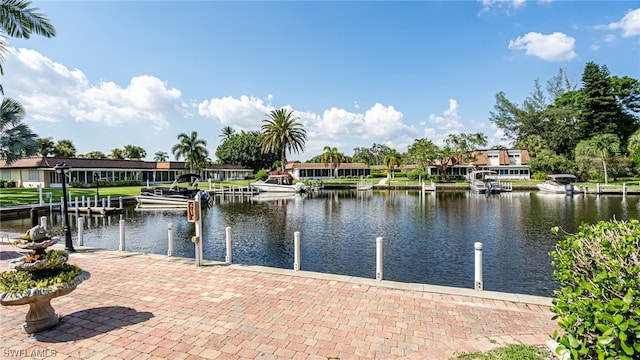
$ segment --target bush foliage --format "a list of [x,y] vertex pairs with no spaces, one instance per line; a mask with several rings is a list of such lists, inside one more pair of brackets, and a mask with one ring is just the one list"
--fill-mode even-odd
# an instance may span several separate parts
[[[562,331],[562,335],[555,334],[556,339],[560,345],[557,350],[559,354],[569,352],[572,359],[640,359],[640,220],[624,221],[612,220],[608,222],[602,221],[596,224],[582,224],[576,234],[564,234],[551,254],[555,268],[554,277],[562,287],[555,291],[552,310]],[[554,227],[553,232],[558,234],[561,230]]]

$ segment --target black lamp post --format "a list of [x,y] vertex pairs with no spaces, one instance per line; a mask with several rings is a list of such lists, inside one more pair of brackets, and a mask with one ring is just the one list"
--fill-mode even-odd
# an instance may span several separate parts
[[65,245],[65,249],[68,251],[76,251],[73,247],[69,224],[69,219],[67,207],[66,175],[70,171],[70,166],[65,162],[57,163],[54,168],[57,173],[61,175],[62,179],[62,190],[63,198],[62,207],[61,207],[64,225]]

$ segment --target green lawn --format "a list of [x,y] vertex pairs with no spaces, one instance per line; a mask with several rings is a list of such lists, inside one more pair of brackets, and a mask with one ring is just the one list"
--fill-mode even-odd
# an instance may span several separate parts
[[514,344],[505,347],[484,352],[479,352],[462,354],[458,354],[455,356],[450,358],[450,360],[541,360],[554,359],[554,355],[547,348],[518,344]]

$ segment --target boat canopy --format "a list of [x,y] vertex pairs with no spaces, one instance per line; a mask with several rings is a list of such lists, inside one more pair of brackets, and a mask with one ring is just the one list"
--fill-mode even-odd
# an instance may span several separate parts
[[570,174],[553,174],[546,176],[550,179],[555,181],[556,180],[575,180],[578,178],[574,175]]

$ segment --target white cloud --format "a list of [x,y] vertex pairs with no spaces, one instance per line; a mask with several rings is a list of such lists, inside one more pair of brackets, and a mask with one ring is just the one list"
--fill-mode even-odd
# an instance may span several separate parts
[[235,128],[247,130],[254,130],[261,127],[262,120],[267,119],[267,115],[273,108],[270,104],[273,97],[270,93],[267,97],[269,104],[265,104],[265,101],[257,97],[242,95],[239,99],[231,97],[215,98],[203,101],[198,106],[198,111],[201,116],[209,117],[218,119],[222,124],[231,126]]
[[629,37],[633,36],[640,35],[640,8],[638,9],[632,10],[626,13],[624,17],[620,21],[611,23],[605,28],[612,29],[622,29],[622,37]]
[[519,8],[524,6],[527,0],[477,0],[482,3],[482,8],[479,14],[485,13],[489,11],[493,8],[500,8],[504,7],[511,8]]
[[526,55],[532,55],[547,61],[569,61],[577,56],[574,50],[575,39],[561,32],[557,32],[547,35],[535,32],[530,32],[509,42],[508,48],[514,50],[525,50]]
[[163,81],[152,76],[144,75],[132,78],[128,86],[123,88],[112,82],[103,82],[96,85],[91,84],[83,72],[77,69],[70,70],[66,66],[55,62],[35,51],[21,48],[17,50],[12,48],[6,62],[6,75],[3,79],[3,85],[8,97],[15,93],[17,98],[28,110],[28,117],[36,121],[58,122],[61,116],[71,116],[75,121],[104,123],[110,126],[150,122],[157,131],[168,128],[167,116],[184,116],[187,112],[180,103],[181,92],[175,88],[169,89]]
[[454,131],[463,127],[458,111],[459,106],[455,99],[449,99],[449,107],[443,111],[443,116],[439,116],[434,114],[430,114],[428,118],[431,122],[435,124],[436,128],[440,130],[449,132]]

